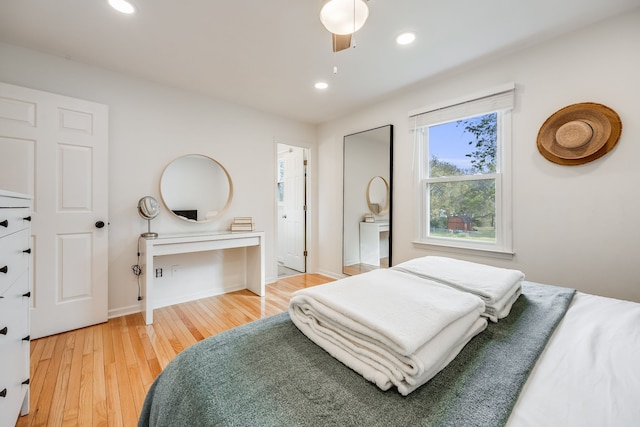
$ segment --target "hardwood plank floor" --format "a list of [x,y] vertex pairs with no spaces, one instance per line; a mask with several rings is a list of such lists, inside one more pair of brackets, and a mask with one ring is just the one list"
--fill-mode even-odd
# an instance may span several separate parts
[[305,274],[280,279],[266,287],[266,296],[261,298],[245,290],[162,308],[154,310],[154,324],[145,326],[141,313],[111,319],[105,323],[31,341],[31,400],[30,413],[17,421],[17,427],[34,426],[135,426],[147,391],[157,375],[179,352],[202,339],[245,323],[282,312],[287,309],[290,295],[296,290],[329,282],[334,279],[314,274]]
[[380,268],[389,268],[389,259],[386,257],[380,259],[380,266],[374,266],[366,264],[356,264],[348,265],[344,266],[343,270],[344,274],[349,275],[356,275],[371,271],[376,270]]

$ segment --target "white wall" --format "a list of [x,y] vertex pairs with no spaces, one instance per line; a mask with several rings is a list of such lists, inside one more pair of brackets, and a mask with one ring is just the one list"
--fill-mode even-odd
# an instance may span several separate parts
[[[275,241],[276,231],[275,173],[276,142],[313,148],[315,137],[314,127],[210,98],[181,91],[31,50],[0,43],[0,81],[8,83],[92,101],[108,105],[110,118],[109,133],[109,304],[110,316],[139,310],[136,279],[130,266],[136,264],[137,236],[146,229],[146,222],[138,216],[136,206],[139,198],[150,194],[160,201],[159,180],[164,167],[173,159],[184,154],[204,154],[217,160],[227,169],[233,180],[234,198],[229,210],[215,222],[203,224],[191,224],[175,218],[164,209],[152,223],[152,230],[160,233],[227,229],[234,216],[253,216],[257,229],[266,231],[267,279],[277,277]],[[167,275],[158,283],[167,299],[171,300],[171,289],[181,287],[187,282],[216,274],[216,267],[205,266],[216,257],[204,254],[199,258],[163,257],[158,265],[168,267],[178,264],[182,267],[175,276]],[[313,182],[314,159],[312,154],[310,173]],[[204,268],[204,274],[192,274],[196,268]],[[212,286],[204,281],[199,288]],[[238,274],[237,267],[230,277]],[[238,258],[231,252],[230,259]]]
[[[470,260],[523,270],[529,280],[572,287],[589,293],[640,301],[640,226],[636,223],[640,205],[640,115],[640,84],[637,79],[640,66],[640,8],[635,11],[563,37],[425,82],[349,117],[322,125],[318,133],[319,171],[319,206],[340,205],[335,196],[341,192],[341,153],[343,136],[389,123],[394,124],[393,263],[438,252],[413,245],[415,212],[412,165],[413,146],[408,127],[408,111],[442,102],[510,82],[516,82],[516,106],[513,116],[513,228],[515,256],[510,260],[439,251],[441,255],[451,255]],[[586,101],[599,102],[616,110],[623,123],[622,137],[614,150],[595,162],[573,167],[557,165],[546,160],[537,152],[536,137],[541,124],[554,112],[567,105]],[[319,219],[320,271],[336,276],[341,270],[341,209],[337,207],[331,210],[323,210]]]

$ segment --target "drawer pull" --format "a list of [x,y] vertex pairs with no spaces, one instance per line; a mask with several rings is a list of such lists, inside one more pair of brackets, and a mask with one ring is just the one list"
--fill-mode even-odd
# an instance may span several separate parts
[[5,265],[4,267],[0,268],[0,272],[3,273],[5,273],[5,275],[8,271],[8,266]]
[[24,385],[29,385],[30,383],[30,379],[27,379],[20,384]]
[[8,328],[5,326],[4,328],[0,329],[0,335],[7,335],[8,331]]
[[7,393],[7,389],[5,387],[4,389],[0,391],[0,397],[4,397],[2,398],[6,397]]
[[8,227],[8,220],[4,220],[0,222],[0,226],[2,226],[6,228]]
[[31,296],[31,292],[29,291],[21,296],[25,297],[29,297]]
[[30,222],[32,218],[30,217],[32,216],[28,216],[23,218],[24,221],[28,221]]
[[27,249],[22,251],[22,252],[27,254],[31,254],[31,248],[29,248]]

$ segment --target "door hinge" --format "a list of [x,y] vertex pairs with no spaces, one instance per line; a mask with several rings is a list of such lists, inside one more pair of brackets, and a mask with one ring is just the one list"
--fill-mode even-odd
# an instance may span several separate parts
[[303,256],[307,257],[308,256],[308,252],[306,251],[307,250],[303,251]]
[[307,205],[304,205],[303,208],[303,209],[306,213],[307,209]]
[[307,166],[308,162],[306,159],[303,161],[303,165],[306,166]]

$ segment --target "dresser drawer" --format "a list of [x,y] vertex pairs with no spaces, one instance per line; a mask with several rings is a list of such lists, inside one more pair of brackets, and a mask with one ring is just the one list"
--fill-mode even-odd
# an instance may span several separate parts
[[29,333],[29,322],[30,294],[28,289],[29,277],[28,271],[25,271],[15,282],[11,287],[1,295],[0,302],[0,345],[7,342],[23,340]]
[[24,208],[0,208],[0,239],[4,236],[29,227],[31,221],[25,218],[30,218],[30,209],[26,207]]
[[30,288],[31,273],[29,269],[31,261],[31,255],[22,251],[29,250],[31,245],[30,214],[31,200],[15,193],[0,190],[0,426],[14,425],[23,407],[28,411],[29,376],[29,362],[30,346],[29,342]]
[[0,300],[0,392],[4,391],[5,396],[0,398],[0,421],[17,419],[28,386],[22,383],[29,378],[29,297],[23,296],[29,285],[29,272],[25,271],[6,291]]
[[6,421],[10,423],[6,425],[13,425],[19,416],[21,407],[28,389],[28,384],[23,384],[29,377],[28,355],[29,349],[29,343],[20,341],[22,342],[16,342],[0,344],[0,354],[2,354],[2,363],[0,366],[0,392],[3,392],[4,397],[0,397],[0,425],[4,426]]
[[31,254],[23,251],[29,250],[30,243],[29,230],[26,229],[1,238],[0,239],[0,295],[2,295],[24,271],[28,269],[30,256]]

